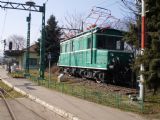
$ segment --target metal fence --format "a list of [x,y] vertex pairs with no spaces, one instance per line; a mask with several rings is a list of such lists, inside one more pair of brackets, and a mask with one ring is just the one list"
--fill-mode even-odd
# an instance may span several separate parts
[[53,81],[49,83],[49,81],[45,79],[43,80],[37,79],[33,76],[31,76],[30,79],[37,83],[39,85],[45,86],[52,89],[59,91],[63,93],[78,97],[83,99],[97,103],[108,106],[112,106],[113,107],[118,108],[129,111],[137,112],[141,112],[141,113],[145,112],[144,105],[142,101],[138,101],[136,102],[129,99],[128,96],[117,93],[109,92],[102,92],[95,89],[90,89],[86,88],[83,86],[74,85],[70,84],[62,83],[58,83],[55,81]]
[[84,86],[70,84],[64,83],[66,82],[59,83],[55,81],[50,81],[47,79],[42,79],[38,78],[35,76],[25,75],[26,78],[31,80],[39,85],[47,87],[51,89],[53,89],[57,91],[77,97],[83,99],[100,104],[107,106],[109,106],[121,109],[128,111],[130,111],[140,113],[145,113],[149,111],[145,108],[143,101],[133,101],[128,98],[128,96],[120,94],[121,93],[105,92],[99,91],[95,89],[89,89],[84,87]]

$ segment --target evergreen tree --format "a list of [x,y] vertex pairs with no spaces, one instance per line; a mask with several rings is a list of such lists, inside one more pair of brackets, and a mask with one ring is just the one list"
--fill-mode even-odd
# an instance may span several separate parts
[[[147,35],[148,36],[146,40],[146,50],[144,54],[144,56],[142,56],[142,61],[145,65],[145,72],[144,74],[147,81],[147,84],[150,89],[154,89],[154,95],[158,89],[159,87],[160,89],[160,46],[159,48],[160,42],[160,1],[158,0],[150,1],[152,0],[146,0],[146,10],[150,10],[149,11],[146,15],[146,19]],[[146,61],[145,58],[147,58],[147,62],[144,61]]]
[[[45,41],[45,65],[47,68],[48,64],[48,55],[50,51],[51,55],[51,65],[52,65],[58,62],[59,57],[60,53],[60,43],[61,31],[57,24],[59,23],[56,20],[55,16],[51,15],[47,22],[47,26],[46,24],[45,29],[46,34]],[[38,39],[36,51],[39,53],[40,43],[40,39]]]
[[[145,70],[143,73],[143,74],[145,78],[145,82],[149,89],[153,89],[154,91],[154,95],[157,91],[159,87],[160,89],[160,46],[159,48],[160,44],[160,1],[158,0],[153,0],[155,1],[149,0],[145,0],[146,4],[146,11],[150,11],[146,13],[146,33],[145,50],[143,55],[142,56],[140,55],[136,57],[134,65],[134,70],[135,70],[141,74],[140,71],[140,64],[142,64],[143,63]],[[137,36],[139,32],[137,30],[138,26],[141,26],[140,21],[142,20],[138,19],[137,20],[135,25],[131,24],[131,26],[129,32],[126,34],[124,39],[129,41],[126,42],[130,43],[138,48],[140,46],[136,43],[138,43],[138,39]],[[136,17],[137,19],[137,16]]]

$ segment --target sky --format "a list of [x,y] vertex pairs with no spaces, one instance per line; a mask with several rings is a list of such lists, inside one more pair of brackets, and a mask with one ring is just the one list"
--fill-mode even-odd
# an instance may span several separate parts
[[[121,0],[33,0],[36,4],[42,6],[46,1],[46,22],[50,16],[51,15],[53,14],[58,22],[58,24],[60,27],[64,25],[65,21],[65,17],[68,15],[79,14],[83,15],[84,19],[89,14],[93,6],[96,6],[105,8],[111,10],[111,14],[117,18],[122,18],[124,14],[124,11],[122,11],[122,6],[120,5],[121,1],[120,3]],[[15,10],[9,9],[5,9],[5,10],[0,8],[0,55],[3,53],[3,48],[4,48],[3,44],[3,40],[6,39],[6,40],[10,37],[8,36],[16,35],[23,36],[26,40],[27,34],[27,26],[26,17],[28,16],[29,12],[30,11]],[[42,13],[32,12],[31,25],[31,44],[32,44],[40,37],[40,33],[42,20]],[[20,3],[24,3],[27,1],[25,0],[3,0],[1,1],[6,1]]]

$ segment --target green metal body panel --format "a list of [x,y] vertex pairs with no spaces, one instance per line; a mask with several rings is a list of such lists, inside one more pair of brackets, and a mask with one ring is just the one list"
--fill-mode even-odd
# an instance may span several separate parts
[[124,62],[121,63],[128,63],[128,61],[130,58],[130,53],[123,51],[117,50],[99,49],[97,45],[98,41],[99,40],[100,40],[99,36],[108,37],[113,37],[114,39],[115,35],[117,39],[121,39],[122,37],[122,32],[112,29],[107,30],[102,33],[101,32],[101,31],[95,29],[95,31],[93,30],[88,31],[68,40],[64,41],[61,42],[61,51],[59,59],[59,66],[75,67],[84,68],[99,69],[106,70],[108,69],[108,65],[112,63],[110,62],[114,60],[112,59],[119,59]]

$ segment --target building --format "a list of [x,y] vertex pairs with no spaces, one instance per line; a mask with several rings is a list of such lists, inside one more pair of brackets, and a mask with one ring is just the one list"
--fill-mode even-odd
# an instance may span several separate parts
[[[22,49],[24,50],[6,50],[5,53],[6,57],[7,55],[6,59],[8,62],[9,63],[12,65],[13,63],[17,63],[19,69],[24,70],[26,65],[26,49]],[[29,52],[29,57],[30,55],[29,60],[29,68],[32,69],[38,69],[39,67],[39,56],[37,52],[35,50],[36,46],[35,44],[31,46],[30,45]]]

